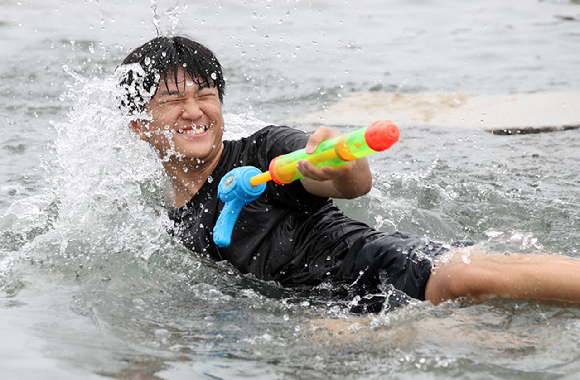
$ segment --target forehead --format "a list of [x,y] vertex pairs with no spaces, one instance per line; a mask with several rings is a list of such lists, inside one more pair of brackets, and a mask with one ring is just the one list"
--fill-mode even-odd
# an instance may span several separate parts
[[195,90],[207,87],[215,87],[214,82],[206,82],[203,78],[193,77],[181,66],[176,73],[173,69],[168,71],[166,77],[162,75],[159,80],[158,94],[171,93],[178,91],[184,91],[187,87]]
[[166,76],[161,75],[159,82],[159,89],[161,90],[167,86],[170,88],[183,88],[184,85],[191,85],[198,84],[199,80],[198,78],[193,79],[182,67],[176,72],[171,70],[167,72]]

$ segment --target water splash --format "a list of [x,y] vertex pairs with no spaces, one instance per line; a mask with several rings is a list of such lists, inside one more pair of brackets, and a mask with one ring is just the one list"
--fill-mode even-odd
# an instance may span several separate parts
[[171,23],[171,35],[173,35],[179,22],[180,17],[181,13],[185,8],[186,10],[186,6],[182,8],[180,5],[180,0],[177,0],[176,4],[168,9],[164,13],[169,19]]
[[150,148],[136,138],[128,127],[131,117],[123,113],[118,106],[120,93],[116,76],[111,76],[104,79],[85,78],[64,66],[65,71],[74,79],[60,100],[73,103],[66,122],[51,121],[58,135],[54,143],[54,156],[48,157],[44,166],[49,187],[42,196],[28,198],[14,204],[9,211],[0,221],[3,231],[8,231],[14,239],[19,239],[19,243],[6,248],[16,251],[15,257],[31,257],[38,260],[60,256],[69,258],[85,256],[92,257],[117,253],[147,258],[170,241],[166,232],[169,222],[164,213],[160,213],[155,205],[161,202],[163,197],[162,190],[165,180],[161,166]]
[[502,252],[543,252],[545,247],[534,237],[532,232],[526,232],[512,229],[498,230],[492,228],[484,232],[488,237],[486,244],[486,246],[491,247],[497,251]]
[[156,35],[158,36],[162,36],[163,34],[160,24],[161,20],[157,12],[157,1],[155,0],[151,0],[151,8],[153,15],[153,23],[156,29]]
[[[181,1],[177,0],[174,5],[169,7],[167,10],[163,12],[163,15],[166,16],[171,24],[171,28],[168,35],[174,35],[178,24],[179,24],[181,14],[186,8],[187,10],[187,5],[181,7]],[[164,33],[161,24],[162,20],[159,14],[158,9],[158,4],[157,0],[151,0],[151,8],[153,15],[153,23],[155,27],[157,36],[161,36],[165,34]]]

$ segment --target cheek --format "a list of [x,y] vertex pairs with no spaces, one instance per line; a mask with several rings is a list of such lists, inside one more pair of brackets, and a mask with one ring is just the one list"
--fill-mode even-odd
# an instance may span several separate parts
[[172,130],[175,125],[175,121],[169,115],[163,114],[158,115],[152,114],[154,121],[149,124],[149,130],[152,131],[161,131],[161,132],[165,131]]
[[151,142],[160,143],[166,143],[171,140],[175,136],[175,131],[171,128],[165,127],[149,126],[149,128],[146,132],[147,137]]
[[221,114],[221,104],[217,99],[215,100],[210,100],[198,103],[200,108],[204,113],[210,115],[208,114],[214,115]]
[[206,113],[209,116],[218,124],[221,126],[223,125],[223,118],[221,110],[221,107],[211,107],[211,109],[207,110]]
[[157,120],[159,124],[164,125],[173,125],[175,120],[177,119],[182,112],[182,108],[177,107],[173,107],[165,105],[166,106],[156,107],[151,110],[151,115],[153,120]]

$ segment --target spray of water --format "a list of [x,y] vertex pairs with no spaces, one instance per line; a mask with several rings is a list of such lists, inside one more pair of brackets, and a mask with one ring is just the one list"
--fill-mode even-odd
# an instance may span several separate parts
[[[168,35],[173,35],[176,29],[179,22],[180,16],[183,10],[187,9],[187,6],[181,6],[181,1],[177,0],[174,5],[169,7],[163,14],[168,18],[171,24],[171,28]],[[161,27],[161,23],[162,19],[158,12],[158,5],[157,0],[151,0],[151,8],[153,15],[153,22],[158,37],[164,35],[163,28]]]
[[165,180],[160,163],[150,148],[136,137],[128,126],[132,116],[125,113],[119,108],[119,93],[118,78],[114,75],[104,79],[85,78],[64,66],[65,71],[73,78],[61,100],[72,105],[66,121],[51,121],[57,134],[52,155],[45,158],[44,168],[49,186],[43,194],[17,201],[0,220],[0,225],[3,236],[0,254],[0,279],[5,281],[9,275],[11,263],[23,258],[39,261],[60,260],[61,266],[78,266],[84,262],[87,266],[111,256],[147,260],[152,254],[162,251],[173,242],[166,230],[171,226],[166,214],[161,209]]

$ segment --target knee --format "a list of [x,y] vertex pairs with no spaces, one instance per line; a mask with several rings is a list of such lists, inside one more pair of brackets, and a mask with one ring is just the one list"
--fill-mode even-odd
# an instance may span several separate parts
[[482,301],[489,298],[493,295],[493,284],[496,280],[496,274],[492,269],[478,263],[473,262],[468,264],[464,263],[457,263],[436,267],[432,271],[431,275],[427,283],[426,289],[425,298],[435,304],[454,299],[465,298],[472,301]]

